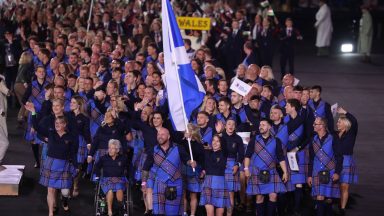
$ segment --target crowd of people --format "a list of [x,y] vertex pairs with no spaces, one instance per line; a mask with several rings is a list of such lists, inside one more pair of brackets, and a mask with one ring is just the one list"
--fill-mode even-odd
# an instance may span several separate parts
[[[317,216],[332,215],[332,201],[339,200],[340,212],[344,214],[348,198],[349,185],[357,181],[356,166],[353,157],[353,150],[358,129],[357,119],[342,107],[337,108],[338,119],[335,127],[330,105],[321,96],[322,86],[303,87],[294,83],[294,43],[302,38],[289,17],[281,23],[270,8],[259,3],[252,6],[257,14],[250,14],[248,5],[239,5],[234,1],[172,1],[176,16],[211,17],[212,26],[210,31],[183,30],[184,44],[193,70],[205,88],[206,95],[201,105],[191,114],[187,132],[174,131],[169,114],[162,47],[161,7],[161,1],[155,0],[139,1],[94,1],[90,14],[91,1],[20,1],[8,4],[1,14],[1,28],[4,35],[0,57],[4,77],[0,77],[0,82],[12,91],[5,91],[11,104],[19,103],[18,122],[20,128],[25,128],[25,140],[29,142],[35,159],[34,167],[40,170],[40,184],[48,188],[47,201],[50,216],[58,210],[57,191],[61,192],[61,204],[65,211],[69,210],[70,197],[74,201],[81,191],[79,183],[82,177],[90,175],[91,181],[99,182],[108,204],[108,216],[123,210],[125,189],[134,185],[141,185],[141,199],[145,207],[145,215],[199,215],[198,206],[205,206],[205,215],[234,215],[235,211],[259,215],[302,215],[304,188],[310,188]],[[251,92],[243,96],[229,88],[235,77],[251,86]],[[281,83],[275,78],[272,66],[277,41],[280,47]],[[294,154],[299,168],[292,168],[289,160]],[[117,201],[117,208],[113,208],[114,195]]]

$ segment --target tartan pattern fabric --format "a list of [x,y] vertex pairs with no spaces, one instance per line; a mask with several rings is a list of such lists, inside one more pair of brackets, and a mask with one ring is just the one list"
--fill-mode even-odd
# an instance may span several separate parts
[[104,193],[107,194],[108,192],[108,191],[112,190],[112,192],[116,192],[119,190],[123,190],[123,192],[126,188],[126,183],[128,182],[126,178],[127,177],[102,177],[100,180],[100,185]]
[[[276,151],[276,140],[273,138],[269,138],[268,142],[265,144],[261,136],[262,135],[258,135],[255,140],[255,151],[251,158],[251,162],[249,167],[251,175],[248,180],[248,184],[245,192],[249,195],[264,194],[275,193],[286,192],[285,186],[282,182],[281,179],[276,170],[276,159],[271,153]],[[261,183],[258,178],[258,173],[259,175],[260,170],[269,170],[271,178],[269,183]]]
[[[257,156],[260,160],[255,161],[256,163],[254,164],[257,164],[258,161],[263,163],[265,164],[261,166],[267,168],[269,168],[270,169],[275,167],[275,162],[276,160],[271,154],[268,150],[272,150],[274,153],[276,146],[275,139],[270,139],[269,139],[267,143],[264,143],[263,139],[261,137],[257,137],[255,141],[255,145],[254,149],[255,153]],[[272,145],[274,146],[272,148],[267,150],[267,145]],[[273,144],[272,143],[271,144],[272,140],[274,141]]]
[[35,141],[36,144],[36,140],[37,138],[38,140],[36,133],[36,131],[33,131],[32,133],[32,117],[31,113],[28,113],[27,124],[26,131],[25,129],[24,139],[28,142],[30,142]]
[[306,180],[310,175],[311,177],[311,173],[309,173],[310,161],[309,145],[309,144],[301,151],[304,151],[304,169]]
[[233,172],[232,169],[236,163],[236,162],[235,158],[227,158],[227,162],[225,172],[225,182],[227,185],[227,187],[228,191],[232,192],[236,192],[240,190],[240,181],[239,172],[238,172],[234,175],[231,173]]
[[197,166],[195,169],[195,171],[194,173],[192,167],[182,164],[182,172],[184,184],[184,188],[189,191],[192,192],[200,193],[201,191],[202,180],[199,179],[199,176],[201,172],[201,166]]
[[242,123],[246,123],[248,119],[246,115],[245,109],[243,105],[239,110],[238,110],[233,107],[232,109],[232,113],[233,113],[239,116],[239,118],[241,122]]
[[328,137],[324,141],[322,145],[320,141],[318,135],[315,136],[312,143],[315,155],[313,165],[312,182],[313,180],[312,187],[312,196],[322,196],[334,198],[339,198],[340,196],[339,183],[335,183],[331,180],[328,184],[320,184],[318,175],[319,171],[325,170],[329,170],[331,178],[335,172],[335,162],[332,145],[333,145],[333,139],[332,135],[328,134]]
[[303,125],[301,125],[291,134],[289,134],[287,146],[287,150],[289,151],[298,146],[300,139],[303,135],[304,128]]
[[205,132],[205,133],[200,135],[202,135],[202,141],[203,145],[204,143],[208,143],[208,145],[211,145],[212,141],[212,128],[210,127],[208,127]]
[[321,118],[325,117],[325,103],[322,99],[320,102],[317,108],[316,109],[314,103],[312,99],[311,98],[308,102],[308,106],[310,107],[313,112],[315,118],[318,117],[323,117]]
[[343,167],[342,171],[340,175],[340,182],[343,183],[349,183],[347,184],[357,183],[358,181],[357,169],[356,166],[355,161],[352,155],[344,155],[343,158]]
[[[339,183],[337,182],[333,182],[331,178],[330,182],[327,184],[320,184],[319,179],[318,172],[313,172],[312,187],[312,196],[322,196],[332,198],[339,198],[340,196],[340,192]],[[335,173],[333,169],[330,173],[331,177]]]
[[71,163],[68,162],[70,161],[53,158],[52,158],[48,156],[44,162],[39,182],[41,185],[52,188],[61,189],[69,189],[72,187],[73,179],[74,175],[76,174],[75,169]]
[[104,114],[102,114],[96,106],[93,101],[90,101],[89,106],[90,104],[90,124],[91,136],[94,137],[95,133],[96,135],[97,130],[101,125],[104,119]]
[[[300,151],[296,153],[296,158],[298,163],[299,169],[299,171],[294,171],[290,170],[290,181],[294,184],[301,184],[306,183],[305,172],[305,162],[304,164],[305,157],[305,153],[304,151]],[[288,168],[286,169],[290,169],[289,165],[287,166]]]
[[137,181],[141,181],[141,176],[143,167],[146,159],[148,155],[146,154],[144,150],[143,149],[142,154],[141,152],[139,162],[136,168],[135,177],[135,178]]
[[181,178],[182,178],[181,171],[181,163],[179,153],[176,145],[173,145],[168,151],[167,155],[164,155],[163,151],[157,146],[154,147],[154,155],[153,153],[154,160],[154,164],[152,168],[156,176],[156,179],[163,180],[164,182],[167,180],[175,181]]
[[[183,192],[182,179],[179,179],[171,184],[168,184],[163,182],[156,179],[154,179],[153,186],[153,214],[156,215],[167,215],[172,216],[181,215],[183,211],[183,207],[182,196]],[[174,200],[167,200],[165,197],[165,192],[167,185],[170,186],[176,186],[177,194],[177,198]]]
[[83,136],[79,135],[79,143],[77,155],[77,161],[79,164],[83,164],[85,161],[87,157],[88,150],[87,148],[87,144]]
[[200,201],[199,205],[205,205],[209,204],[214,206],[218,208],[222,208],[229,207],[230,205],[230,201],[229,192],[227,188],[226,187],[227,185],[225,181],[225,177],[223,176],[218,176],[206,175],[202,187],[202,192],[200,197]]
[[[322,168],[325,168],[329,170],[335,169],[336,165],[336,162],[333,155],[332,142],[333,144],[332,139],[333,139],[332,135],[328,135],[328,136],[325,140],[323,146],[319,143],[321,143],[318,136],[316,135],[314,139],[313,145],[313,149],[315,154],[315,159],[316,159],[323,165],[325,165],[326,166]],[[332,153],[327,153],[327,152],[331,152]]]
[[[48,148],[48,144],[44,142],[40,143],[42,144],[42,149],[40,159],[40,164],[44,164],[45,161],[47,157]],[[42,175],[43,170],[43,166],[41,166],[40,169],[40,175]]]
[[30,97],[27,99],[34,104],[37,113],[38,112],[41,110],[42,103],[44,102],[45,98],[45,89],[44,89],[48,84],[48,82],[46,80],[43,84],[41,90],[38,83],[36,79],[34,82],[33,80],[31,84],[32,90]]
[[271,181],[268,183],[261,183],[258,178],[258,175],[260,171],[261,170],[256,167],[252,167],[251,174],[251,175],[247,182],[246,194],[251,195],[265,194],[276,193],[283,193],[287,191],[286,187],[282,181],[275,168],[274,169],[270,169],[269,171],[271,175]]

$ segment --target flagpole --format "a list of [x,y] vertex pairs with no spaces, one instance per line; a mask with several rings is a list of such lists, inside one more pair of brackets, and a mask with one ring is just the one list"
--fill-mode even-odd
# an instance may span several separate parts
[[93,11],[94,0],[91,0],[91,6],[90,4],[89,14],[87,26],[87,30],[86,33],[87,31],[87,36],[86,43],[88,46],[88,34],[91,22],[92,11]]
[[[183,100],[184,102],[183,97],[180,82],[178,82],[178,89],[179,91],[182,108],[182,110],[184,118],[184,122],[186,130],[186,131],[189,135],[188,123],[184,105]],[[161,5],[164,7],[163,10],[166,9],[167,13],[167,18],[168,26],[171,27],[169,18],[168,13],[169,12],[167,6],[166,0],[163,0],[164,4]],[[191,143],[191,138],[189,137],[187,138],[188,144],[191,159],[192,163],[194,161],[192,152]],[[172,58],[172,64],[177,64],[176,62],[175,51],[171,52]],[[170,30],[170,28],[168,28],[168,36],[170,37],[170,41],[173,41],[173,37],[171,32],[169,32]],[[178,67],[172,67],[176,69],[176,71],[177,79],[180,80],[179,74],[177,68]],[[191,168],[193,169],[193,172],[195,172],[195,168]],[[162,17],[163,19],[165,18],[163,17]]]

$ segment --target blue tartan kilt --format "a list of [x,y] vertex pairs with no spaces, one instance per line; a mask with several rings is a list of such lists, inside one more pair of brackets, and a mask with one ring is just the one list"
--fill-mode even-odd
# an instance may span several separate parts
[[231,174],[233,173],[232,169],[236,163],[236,162],[235,158],[227,158],[227,160],[225,172],[225,181],[227,185],[227,188],[229,192],[236,192],[240,190],[240,183],[239,170],[235,175]]
[[182,165],[182,171],[183,179],[185,184],[184,185],[185,189],[191,192],[199,193],[201,192],[201,188],[202,180],[199,179],[199,175],[200,175],[202,169],[200,165],[195,168],[195,172],[193,172],[193,170],[191,166]]
[[[48,145],[47,143],[43,142],[40,144],[42,145],[42,149],[40,159],[40,164],[44,164],[45,160],[47,159]],[[42,175],[43,170],[43,166],[41,166],[40,169],[40,175]]]
[[32,127],[32,117],[30,112],[28,115],[27,123],[27,127],[24,135],[24,139],[29,142],[35,141],[36,135],[36,131],[34,132],[31,131]]
[[126,178],[127,177],[102,177],[100,180],[100,185],[104,194],[108,193],[108,191],[112,190],[112,192],[118,192],[116,191],[121,190],[125,191],[126,189],[126,183],[128,182]]
[[340,178],[340,182],[350,184],[359,182],[358,181],[357,169],[356,166],[355,161],[352,155],[343,155],[343,167]]
[[292,183],[293,184],[302,184],[306,183],[305,168],[305,153],[304,151],[300,151],[298,152],[297,152],[296,156],[299,168],[299,171],[291,171],[290,174],[290,180]]
[[77,155],[77,161],[79,164],[83,164],[85,161],[87,157],[88,150],[87,148],[87,144],[83,136],[80,135],[79,138],[79,143]]
[[153,189],[154,181],[154,175],[152,171],[149,171],[149,175],[147,180],[146,187],[149,188]]
[[46,160],[44,161],[42,170],[39,182],[41,185],[52,188],[61,189],[68,189],[72,188],[73,178],[76,174],[76,172],[74,166],[67,160],[58,159],[47,156]]
[[142,170],[147,157],[148,156],[145,151],[141,151],[143,152],[140,154],[139,162],[138,162],[135,174],[135,180],[137,181],[141,181]]
[[[153,214],[156,215],[163,215],[172,216],[181,215],[183,211],[183,204],[182,199],[183,189],[183,185],[182,179],[177,180],[174,182],[169,181],[166,183],[153,179]],[[167,200],[165,197],[165,192],[167,185],[170,186],[176,186],[177,194],[177,198],[174,200]]]
[[320,171],[315,169],[313,170],[312,183],[312,196],[322,196],[330,198],[339,198],[340,196],[340,191],[339,184],[338,182],[334,182],[332,181],[332,177],[335,172],[335,170],[331,170],[330,173],[331,179],[329,183],[327,184],[321,184],[320,185],[318,173]]
[[304,151],[304,165],[305,179],[306,179],[311,176],[311,173],[309,173],[310,161],[309,145],[309,144],[301,151]]
[[277,172],[275,168],[269,170],[270,172],[271,178],[269,183],[264,183],[260,182],[258,178],[259,170],[257,167],[251,166],[250,169],[251,175],[247,183],[246,194],[251,195],[269,194],[272,193],[282,193],[287,191],[285,186]]
[[287,192],[291,192],[295,190],[295,184],[292,183],[290,176],[291,176],[291,172],[288,160],[287,155],[285,155],[285,160],[287,169],[287,173],[288,179],[286,183],[284,183]]
[[228,185],[225,182],[225,176],[220,176],[206,175],[204,181],[202,185],[202,192],[200,197],[200,201],[199,205],[212,205],[218,208],[223,208],[230,207],[230,199],[229,192],[226,186]]
[[[94,161],[93,163],[89,163],[87,169],[87,173],[91,173],[93,169],[93,166],[98,162],[101,157],[107,154],[108,154],[108,149],[98,149],[95,154],[94,157]],[[94,172],[91,178],[91,180],[95,182],[96,180],[96,175]]]

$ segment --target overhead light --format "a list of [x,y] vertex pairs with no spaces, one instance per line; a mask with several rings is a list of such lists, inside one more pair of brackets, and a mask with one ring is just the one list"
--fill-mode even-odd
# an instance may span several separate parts
[[342,44],[341,47],[341,52],[344,53],[348,53],[353,52],[353,44],[349,43],[344,43],[346,44]]

